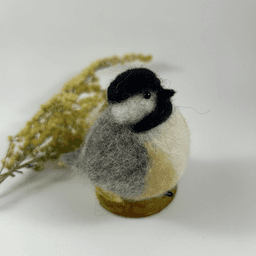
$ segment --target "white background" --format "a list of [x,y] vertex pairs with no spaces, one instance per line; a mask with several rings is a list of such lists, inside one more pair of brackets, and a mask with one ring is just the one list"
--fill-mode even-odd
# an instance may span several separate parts
[[[145,65],[157,73],[165,82],[165,86],[176,90],[175,105],[180,106],[191,130],[191,156],[187,171],[179,183],[178,192],[173,202],[163,212],[147,218],[129,219],[114,215],[101,208],[95,196],[94,188],[89,182],[66,170],[45,170],[39,173],[24,169],[24,174],[6,180],[0,187],[0,254],[9,256],[71,255],[99,256],[116,255],[185,255],[207,256],[216,255],[256,255],[256,114],[256,31],[256,1],[244,0],[174,0],[140,0],[120,1],[114,0],[74,1],[46,0],[42,1],[20,0],[1,0],[0,11],[0,158],[4,158],[8,145],[7,136],[16,134],[38,110],[40,105],[44,103],[60,90],[65,83],[96,59],[133,52],[153,55],[153,62]],[[102,86],[106,88],[111,80],[129,66],[118,66],[99,73]],[[136,61],[132,66],[144,64]]]

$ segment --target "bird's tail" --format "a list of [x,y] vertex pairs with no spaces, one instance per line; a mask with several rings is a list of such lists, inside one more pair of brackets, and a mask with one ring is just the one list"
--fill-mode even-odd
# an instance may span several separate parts
[[79,161],[78,160],[79,155],[81,154],[82,148],[81,146],[79,149],[73,152],[70,152],[65,154],[61,156],[60,160],[65,164],[70,167],[78,167],[77,165]]

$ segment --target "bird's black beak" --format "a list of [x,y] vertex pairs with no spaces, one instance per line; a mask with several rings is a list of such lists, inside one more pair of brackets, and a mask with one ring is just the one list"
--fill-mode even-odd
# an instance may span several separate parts
[[168,89],[164,89],[160,92],[162,97],[168,99],[172,97],[176,92],[175,91],[171,89],[172,90]]

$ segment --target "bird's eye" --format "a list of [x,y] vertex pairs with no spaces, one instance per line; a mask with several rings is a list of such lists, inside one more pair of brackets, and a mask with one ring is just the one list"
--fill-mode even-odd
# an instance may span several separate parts
[[144,98],[146,99],[150,99],[151,97],[151,93],[148,91],[147,91],[143,93]]

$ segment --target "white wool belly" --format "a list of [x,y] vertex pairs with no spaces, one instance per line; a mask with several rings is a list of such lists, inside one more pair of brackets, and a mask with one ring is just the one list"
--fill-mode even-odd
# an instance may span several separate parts
[[182,176],[185,171],[190,153],[190,134],[187,123],[177,107],[173,106],[173,111],[171,115],[168,120],[154,128],[144,133],[139,134],[140,139],[144,142],[150,142],[158,148],[160,148],[167,153],[169,157],[176,172],[178,179]]

